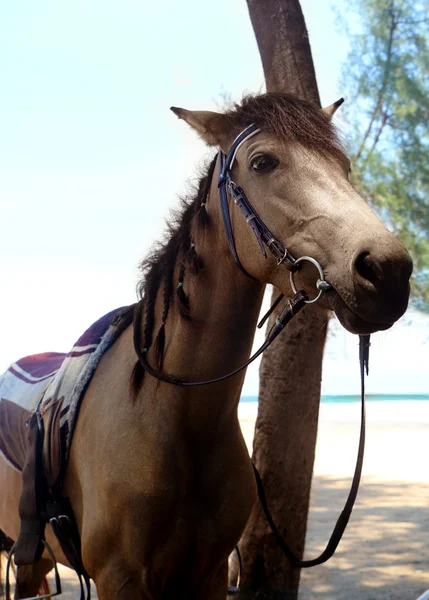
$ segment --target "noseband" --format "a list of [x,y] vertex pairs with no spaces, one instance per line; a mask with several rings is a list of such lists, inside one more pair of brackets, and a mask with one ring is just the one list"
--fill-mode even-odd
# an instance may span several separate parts
[[[333,287],[325,279],[323,269],[313,257],[305,256],[295,259],[286,247],[277,239],[255,211],[242,188],[232,180],[232,170],[237,152],[243,143],[261,131],[256,125],[252,124],[236,137],[227,155],[220,149],[219,154],[220,173],[218,183],[221,208],[227,240],[232,255],[239,269],[252,280],[257,281],[244,267],[241,263],[236,249],[229,208],[228,190],[234,202],[242,211],[256,238],[263,256],[267,259],[267,249],[274,257],[278,266],[284,265],[290,272],[290,280],[294,295],[276,319],[268,334],[264,343],[246,363],[228,374],[211,380],[195,382],[186,382],[152,368],[147,359],[148,348],[141,348],[141,323],[144,307],[143,300],[137,304],[134,313],[134,347],[140,363],[149,374],[161,381],[178,386],[197,386],[217,383],[233,376],[245,368],[266,350],[289,321],[307,304],[316,302],[324,292]],[[326,547],[319,557],[311,560],[301,560],[289,547],[275,524],[269,510],[261,477],[254,464],[253,465],[259,496],[265,515],[280,548],[295,568],[303,568],[315,566],[326,562],[334,553],[343,535],[353,508],[359,486],[363,462],[365,439],[365,398],[364,377],[368,370],[370,335],[361,335],[360,340],[361,409],[361,423],[357,461],[350,491],[343,510],[336,524]],[[297,290],[293,275],[304,261],[310,262],[318,269],[319,277],[316,283],[318,294],[311,301],[305,291]],[[281,293],[257,327],[262,325],[283,297]]]

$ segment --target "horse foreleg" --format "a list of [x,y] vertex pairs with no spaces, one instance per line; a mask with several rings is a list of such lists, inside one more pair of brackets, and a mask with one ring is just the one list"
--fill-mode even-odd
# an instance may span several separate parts
[[16,577],[16,585],[15,598],[17,599],[31,597],[49,593],[49,585],[46,579],[46,575],[52,570],[53,566],[52,561],[47,558],[42,558],[37,563],[29,565],[23,565],[18,567]]
[[140,577],[135,573],[129,571],[119,558],[115,561],[111,560],[104,565],[94,576],[98,600],[148,600],[152,598],[144,593],[141,583]]
[[105,566],[98,574],[95,578],[96,589],[99,600],[154,600],[154,598],[171,598],[171,600],[192,600],[225,600],[227,591],[227,575],[228,567],[227,563],[220,568],[215,578],[208,586],[204,586],[200,593],[194,590],[175,589],[172,593],[161,592],[159,596],[155,593],[150,593],[145,587],[140,576],[134,573],[128,572],[119,561]]

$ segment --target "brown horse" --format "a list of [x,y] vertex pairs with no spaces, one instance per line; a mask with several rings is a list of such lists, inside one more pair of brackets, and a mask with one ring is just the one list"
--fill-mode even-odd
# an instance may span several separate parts
[[[128,327],[103,357],[85,393],[73,439],[63,490],[71,502],[81,537],[83,564],[95,583],[100,600],[177,599],[225,599],[228,557],[242,534],[255,500],[256,488],[251,463],[240,429],[236,411],[245,372],[210,386],[179,387],[161,381],[137,368],[132,326]],[[238,134],[253,123],[259,129],[238,148],[231,172],[235,182],[241,186],[261,219],[296,258],[308,254],[319,262],[332,288],[325,293],[319,303],[332,308],[343,325],[352,333],[367,334],[390,327],[406,310],[412,264],[408,254],[348,182],[350,164],[329,121],[337,105],[321,111],[282,93],[248,97],[225,114],[173,109],[177,116],[187,122],[208,144],[227,151]],[[236,264],[225,234],[218,189],[219,165],[215,158],[200,182],[199,190],[170,229],[169,238],[143,262],[143,281],[139,287],[144,299],[142,320],[136,323],[150,366],[188,382],[216,378],[240,366],[249,356],[265,286],[268,282],[290,296],[290,272],[269,253],[265,258],[252,230],[237,207],[229,202],[236,253],[243,271]],[[21,476],[0,459],[0,528],[13,540],[19,533],[18,505],[21,488]],[[45,555],[38,564],[18,569],[19,598],[36,593],[52,562]],[[314,296],[316,273],[311,263],[304,263],[295,277],[298,286]],[[48,526],[47,537],[59,561],[68,564]]]

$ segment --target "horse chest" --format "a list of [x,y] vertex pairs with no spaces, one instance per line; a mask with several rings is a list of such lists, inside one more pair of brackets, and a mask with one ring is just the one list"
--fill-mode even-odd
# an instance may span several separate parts
[[255,488],[253,474],[248,454],[240,440],[232,442],[230,447],[225,443],[199,449],[198,453],[187,444],[164,444],[157,446],[146,439],[146,445],[128,466],[126,476],[119,471],[114,478],[110,470],[110,485],[103,495],[105,499],[112,498],[121,489],[121,499],[115,506],[106,501],[105,509],[112,514],[110,522],[121,523],[118,533],[132,555],[136,548],[144,563],[156,561],[159,553],[163,554],[163,562],[180,563],[194,555],[194,561],[200,558],[204,561],[215,562],[223,560],[235,546],[247,522],[255,497]]
[[[246,497],[239,486],[235,487],[230,481],[228,489],[220,485],[217,489],[203,484],[195,484],[176,490],[175,501],[164,503],[157,501],[156,516],[151,506],[152,519],[149,525],[147,519],[138,541],[134,540],[132,547],[137,543],[144,546],[144,551],[140,553],[140,560],[147,573],[147,585],[152,588],[197,589],[204,583],[211,580],[222,567],[240,538],[250,514],[252,503],[252,488],[246,487]],[[129,528],[136,534],[136,523]]]
[[[226,448],[205,450],[200,449],[198,453],[190,455],[189,448],[175,447],[174,452],[158,451],[158,455],[152,462],[146,473],[140,478],[142,495],[137,491],[138,502],[142,510],[152,514],[151,522],[154,523],[154,514],[158,514],[158,519],[180,537],[202,535],[204,530],[206,536],[227,537],[237,529],[241,530],[253,503],[254,482],[248,455],[240,456]],[[130,492],[131,496],[136,492],[135,481]]]

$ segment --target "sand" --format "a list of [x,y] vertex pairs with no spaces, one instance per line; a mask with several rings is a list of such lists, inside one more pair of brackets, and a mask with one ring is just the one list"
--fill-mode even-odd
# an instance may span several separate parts
[[[361,487],[353,514],[343,539],[334,557],[324,565],[303,571],[299,600],[416,600],[429,586],[429,478],[428,457],[429,435],[429,402],[370,402],[367,407],[367,442]],[[322,404],[306,548],[306,555],[310,557],[318,555],[324,547],[347,496],[356,458],[359,427],[359,404]],[[239,410],[241,424],[247,443],[251,447],[257,408],[255,404],[242,404]],[[68,592],[61,597],[65,600],[79,598],[77,587],[72,586],[73,574],[64,570],[64,581]]]
[[[399,402],[370,402],[367,406],[367,439],[362,480],[354,511],[343,539],[334,556],[324,565],[303,571],[299,600],[416,600],[429,586],[429,475],[428,458],[429,436],[429,402]],[[359,428],[359,404],[322,404],[321,409],[309,522],[306,545],[306,557],[317,556],[323,549],[347,497],[356,459]],[[250,405],[242,405],[240,409],[241,422],[249,447],[252,439],[256,408]]]

